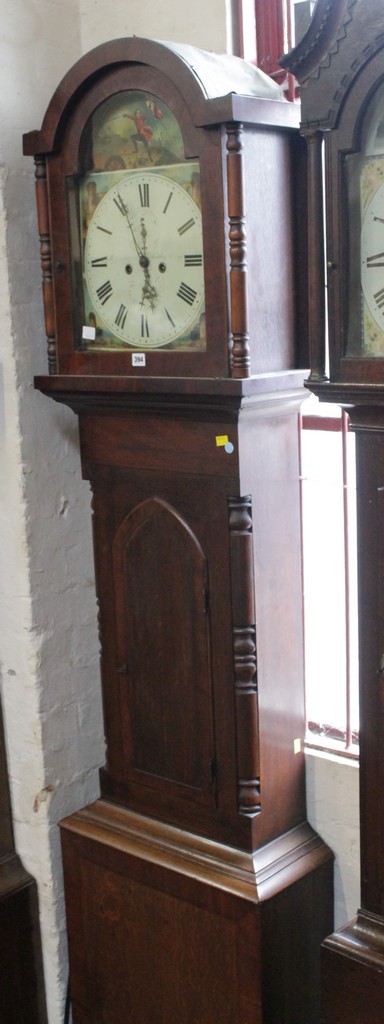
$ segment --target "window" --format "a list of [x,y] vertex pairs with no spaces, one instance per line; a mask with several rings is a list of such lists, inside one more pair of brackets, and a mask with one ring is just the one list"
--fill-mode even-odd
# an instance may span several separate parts
[[266,0],[238,0],[238,18],[239,54],[247,60],[254,63],[285,88],[288,99],[293,100],[297,94],[297,87],[292,75],[284,71],[279,64],[279,59],[285,53],[289,52],[304,34],[309,25],[316,0]]
[[301,487],[302,499],[305,665],[308,742],[323,749],[332,749],[353,756],[358,755],[358,660],[356,498],[354,433],[350,432],[347,414],[334,406],[322,405],[312,396],[304,405],[301,420]]

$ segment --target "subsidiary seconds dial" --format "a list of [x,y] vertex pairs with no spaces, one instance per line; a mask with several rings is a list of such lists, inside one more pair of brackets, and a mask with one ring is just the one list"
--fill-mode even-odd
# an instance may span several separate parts
[[172,178],[154,171],[132,171],[111,187],[97,205],[87,232],[84,261],[86,285],[98,323],[120,342],[135,347],[158,348],[179,340],[181,345],[188,344],[199,329],[199,322],[204,312],[204,280],[201,212],[189,192]]

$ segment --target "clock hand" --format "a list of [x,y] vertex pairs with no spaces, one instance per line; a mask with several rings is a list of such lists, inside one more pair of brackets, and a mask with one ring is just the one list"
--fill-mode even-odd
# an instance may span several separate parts
[[145,226],[144,219],[141,217],[141,234],[143,242],[143,248],[138,243],[130,220],[128,207],[119,193],[117,193],[118,198],[117,202],[120,209],[124,215],[131,233],[136,252],[139,258],[139,263],[144,272],[145,280],[142,291],[142,301],[141,305],[143,306],[145,302],[149,302],[151,308],[153,311],[157,295],[156,289],[151,283],[149,269],[149,260],[146,251],[147,232]]
[[149,271],[146,269],[144,270],[145,278],[145,282],[142,289],[142,299],[141,306],[144,306],[145,302],[149,302],[151,310],[154,310],[155,306],[155,300],[157,297],[157,292],[154,286],[151,284]]
[[149,268],[149,259],[147,255],[147,231],[145,225],[144,219],[142,216],[141,221],[142,255],[139,262],[144,271],[145,281],[142,291],[142,302],[141,304],[143,307],[145,302],[149,302],[152,311],[155,307],[155,300],[157,297],[157,292],[155,288],[151,283]]
[[132,236],[133,241],[139,260],[144,257],[144,252],[140,247],[137,241],[129,216],[129,210],[120,194],[121,193],[117,193],[118,199],[116,201],[119,208],[125,217]]
[[146,254],[146,250],[147,232],[145,225],[144,219],[142,216],[141,221],[141,235],[142,239],[143,253]]

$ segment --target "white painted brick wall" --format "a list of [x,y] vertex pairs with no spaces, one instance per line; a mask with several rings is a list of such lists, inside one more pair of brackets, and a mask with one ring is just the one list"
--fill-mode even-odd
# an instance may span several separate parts
[[360,904],[360,873],[359,869],[360,851],[358,822],[359,814],[359,766],[355,760],[346,760],[337,756],[308,751],[306,757],[307,806],[308,820],[328,844],[335,854],[334,880],[335,884],[335,928],[340,927],[354,916]]

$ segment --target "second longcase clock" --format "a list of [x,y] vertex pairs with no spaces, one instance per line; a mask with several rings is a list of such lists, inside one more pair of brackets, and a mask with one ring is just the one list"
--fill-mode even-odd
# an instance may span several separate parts
[[[331,5],[317,1],[318,22],[290,65],[298,71],[313,47],[319,63],[315,73],[308,76],[302,91],[303,130],[310,144],[310,206],[312,299],[310,322],[312,345],[310,386],[322,400],[337,402],[347,410],[356,439],[360,726],[360,795],[361,903],[354,918],[325,940],[323,951],[323,1017],[325,1024],[353,1020],[358,1024],[382,1022],[384,1013],[384,967],[383,714],[383,593],[384,345],[384,88],[383,9],[373,0],[338,1]],[[329,358],[326,349],[323,237],[326,236]],[[327,215],[324,236],[322,230],[322,166]]]

